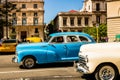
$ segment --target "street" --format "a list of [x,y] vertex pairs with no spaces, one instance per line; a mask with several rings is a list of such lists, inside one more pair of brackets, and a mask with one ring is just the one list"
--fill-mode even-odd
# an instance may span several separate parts
[[33,69],[23,69],[22,67],[20,68],[18,64],[14,63],[11,62],[11,60],[14,55],[14,54],[10,55],[0,55],[0,80],[44,80],[42,79],[47,80],[86,80],[88,79],[83,79],[82,76],[83,75],[75,71],[75,68],[73,67],[73,63],[62,63],[46,64],[38,65]]

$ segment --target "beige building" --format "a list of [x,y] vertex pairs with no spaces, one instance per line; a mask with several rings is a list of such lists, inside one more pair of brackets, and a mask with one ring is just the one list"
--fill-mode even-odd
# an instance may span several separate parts
[[[26,37],[37,36],[42,38],[43,40],[44,36],[44,31],[43,33],[44,29],[43,31],[44,27],[44,0],[7,0],[9,1],[16,5],[17,9],[21,8],[20,9],[20,11],[12,11],[12,18],[11,16],[12,20],[12,25],[9,29],[9,35],[10,39],[11,37],[13,38],[22,39],[22,40],[26,38]],[[7,33],[4,33],[4,37],[6,34]]]
[[83,28],[87,26],[92,27],[96,25],[97,24],[107,23],[106,22],[106,16],[107,18],[106,12],[107,14],[106,9],[107,6],[106,5],[106,0],[85,0],[84,3],[83,7],[82,9],[77,11],[75,10],[71,10],[67,12],[62,12],[58,13],[54,20],[54,23],[57,28],[56,29],[63,31],[61,32],[72,31],[77,31],[81,32]]
[[73,31],[77,31],[81,32],[83,27],[88,26],[92,26],[91,22],[92,24],[91,20],[92,21],[91,19],[93,18],[91,18],[92,16],[90,12],[86,12],[86,15],[85,12],[81,12],[73,10],[72,10],[68,12],[62,12],[58,13],[58,14],[54,20],[55,25],[56,25],[58,30],[61,30],[63,32],[71,31],[75,32]]
[[107,30],[108,34],[109,42],[111,42],[115,40],[115,36],[118,34],[120,34],[120,0],[109,0],[107,3],[107,24],[108,30],[107,28],[108,32]]
[[[2,10],[3,6],[2,2],[1,1],[1,0],[0,1],[0,25],[2,22],[2,18],[3,18],[1,10]],[[3,38],[3,28],[1,24],[0,27],[0,39]]]

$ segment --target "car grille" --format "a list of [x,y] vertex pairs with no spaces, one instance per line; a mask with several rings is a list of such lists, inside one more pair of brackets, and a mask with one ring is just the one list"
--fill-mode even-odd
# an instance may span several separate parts
[[79,63],[84,64],[82,65],[86,65],[87,61],[88,63],[87,57],[80,55],[79,58]]

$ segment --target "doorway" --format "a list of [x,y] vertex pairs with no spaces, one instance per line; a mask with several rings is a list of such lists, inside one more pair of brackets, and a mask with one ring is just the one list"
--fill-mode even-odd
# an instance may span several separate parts
[[24,41],[25,41],[25,40],[27,36],[27,31],[21,31],[21,40]]

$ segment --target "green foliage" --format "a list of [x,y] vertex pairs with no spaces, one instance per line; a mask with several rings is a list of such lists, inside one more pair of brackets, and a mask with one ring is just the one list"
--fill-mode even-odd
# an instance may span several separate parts
[[[3,23],[1,24],[4,26],[7,24],[9,27],[11,25],[12,21],[9,17],[13,16],[11,14],[12,11],[17,9],[15,4],[10,3],[12,2],[7,2],[7,5],[6,3],[2,3],[3,7],[2,5],[1,11],[2,15],[1,13]],[[7,23],[6,24],[6,22],[7,22]]]
[[58,30],[55,26],[54,22],[52,21],[51,21],[47,28],[48,34],[48,35],[52,33],[58,32]]
[[[11,12],[15,11],[14,12],[17,12],[19,10],[16,8],[16,4],[13,4],[12,2],[9,2],[9,0],[7,0],[7,3],[6,2],[3,2],[0,4],[1,8],[0,8],[0,31],[2,31],[2,33],[3,33],[3,26],[6,26],[6,27],[12,26],[12,17],[11,16],[13,16],[11,15]],[[0,38],[3,37],[3,34],[0,34],[1,37]],[[6,1],[6,0],[5,0]],[[19,9],[20,10],[20,9]],[[7,36],[7,35],[6,36]]]
[[[98,32],[99,42],[103,41],[103,39],[107,38],[107,25],[105,24],[100,24],[98,28]],[[83,28],[83,32],[90,34],[96,41],[97,37],[97,27],[95,26],[93,27],[87,27]]]
[[105,24],[101,24],[99,27],[99,36],[102,37],[107,37],[107,25]]
[[85,27],[84,29],[83,27],[83,32],[87,33],[93,37],[95,40],[96,38],[96,28],[94,27]]

